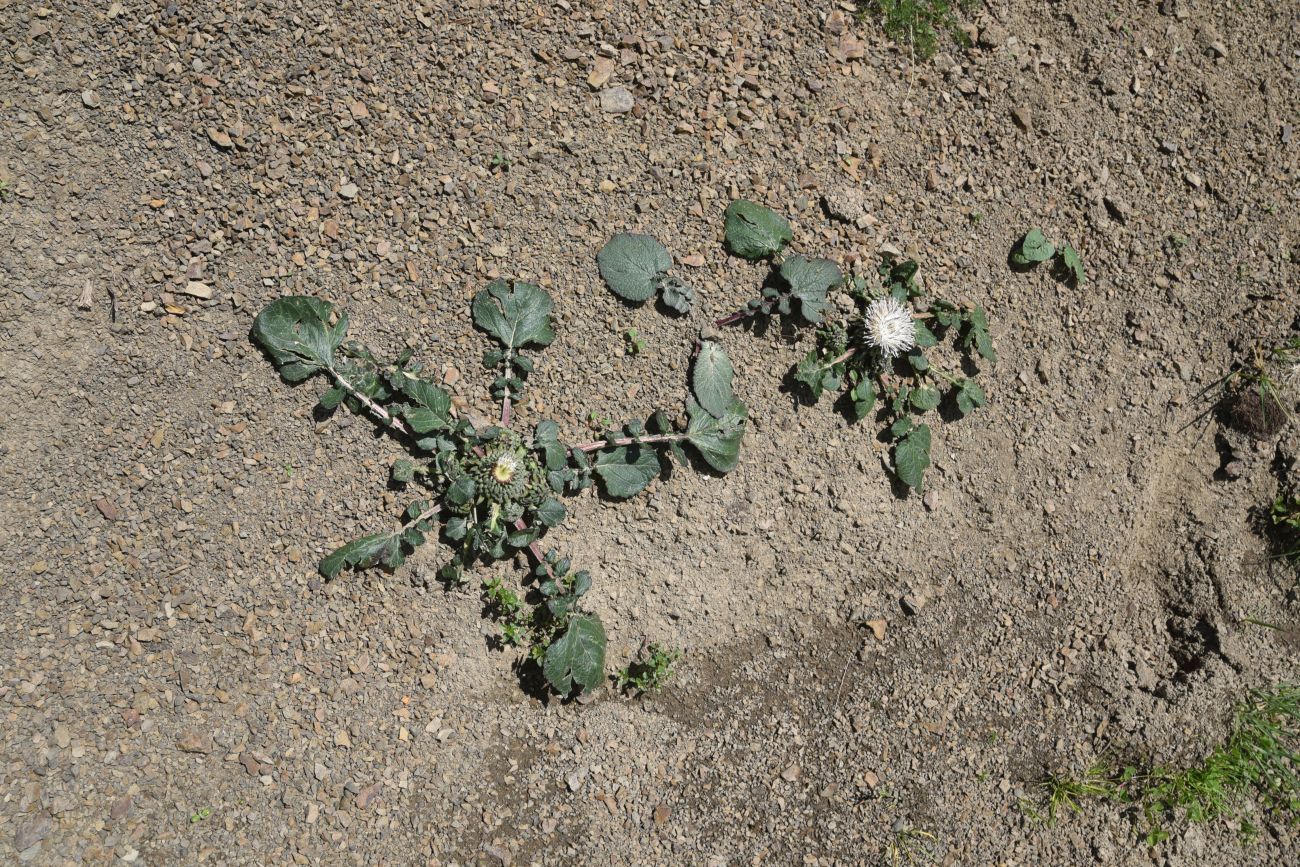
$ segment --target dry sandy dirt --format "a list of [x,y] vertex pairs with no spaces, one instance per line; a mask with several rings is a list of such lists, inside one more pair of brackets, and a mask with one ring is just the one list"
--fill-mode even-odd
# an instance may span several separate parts
[[[1232,705],[1248,690],[1295,678],[1294,634],[1248,623],[1296,624],[1295,573],[1270,557],[1253,515],[1293,479],[1297,432],[1258,442],[1224,427],[1195,396],[1254,346],[1297,327],[1297,3],[994,1],[969,17],[976,43],[920,62],[830,2],[449,3],[268,0],[0,1],[0,341],[0,540],[7,568],[0,592],[0,863],[882,865],[901,830],[918,864],[1296,864],[1297,828],[1245,809],[1261,833],[1246,845],[1233,821],[1172,826],[1168,843],[1148,849],[1140,819],[1108,805],[1045,826],[1016,806],[1047,770],[1080,770],[1104,753],[1193,762],[1225,737]],[[703,325],[751,298],[763,272],[721,249],[722,209],[741,195],[790,215],[800,252],[871,263],[887,244],[918,257],[929,290],[987,307],[1001,361],[981,371],[992,405],[964,421],[938,424],[930,505],[892,490],[873,425],[851,426],[827,405],[803,406],[780,384],[813,336],[780,328],[721,332],[753,417],[738,469],[725,477],[679,471],[628,503],[580,497],[550,541],[596,575],[590,601],[609,627],[611,671],[646,637],[685,649],[679,676],[662,694],[638,702],[603,689],[589,703],[546,701],[523,689],[473,586],[449,591],[431,580],[442,554],[430,545],[394,575],[368,571],[323,584],[314,562],[348,537],[389,526],[402,504],[384,483],[400,448],[358,417],[313,418],[314,387],[289,388],[247,338],[253,315],[280,294],[315,293],[349,309],[357,335],[385,352],[411,344],[471,412],[493,412],[466,301],[496,274],[539,281],[556,297],[558,341],[538,357],[520,420],[559,419],[568,438],[588,435],[588,413],[624,420],[682,406],[690,344]],[[647,231],[668,242],[701,299],[688,318],[623,305],[598,282],[593,254],[617,230]],[[1090,279],[1077,288],[1007,267],[1010,245],[1034,225],[1081,250]],[[647,341],[638,357],[622,351],[628,326]]]

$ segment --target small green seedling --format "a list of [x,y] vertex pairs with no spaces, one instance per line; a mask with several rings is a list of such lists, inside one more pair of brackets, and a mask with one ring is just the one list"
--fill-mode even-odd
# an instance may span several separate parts
[[938,49],[942,33],[947,33],[958,45],[969,46],[971,38],[959,28],[956,12],[959,8],[968,11],[978,7],[980,0],[858,0],[858,17],[873,16],[880,21],[886,35],[900,46],[907,46],[917,58],[924,60],[933,56]]
[[1051,260],[1053,278],[1075,287],[1087,281],[1085,266],[1079,253],[1069,244],[1063,243],[1058,246],[1048,240],[1041,229],[1035,228],[1025,234],[1017,243],[1010,255],[1009,259],[1012,266],[1020,270],[1028,270],[1040,263]]
[[[770,271],[759,294],[746,307],[714,323],[720,328],[760,316],[780,316],[793,324],[817,324],[816,345],[790,372],[814,403],[826,392],[843,392],[841,404],[847,416],[856,423],[876,410],[885,422],[884,438],[893,444],[893,472],[908,488],[921,488],[931,459],[932,429],[918,417],[947,403],[961,417],[987,404],[987,396],[973,378],[962,371],[948,372],[928,352],[950,333],[965,355],[966,367],[974,369],[977,357],[994,364],[997,358],[984,308],[936,299],[918,313],[918,303],[925,294],[916,280],[918,265],[914,260],[899,262],[887,254],[874,275],[856,275],[846,281],[837,264],[829,259],[784,254],[794,235],[788,222],[770,209],[741,199],[726,209],[725,240],[730,251],[748,260],[770,260]],[[855,309],[844,315],[830,301],[829,292],[842,285]]]
[[643,643],[635,658],[621,671],[614,677],[618,689],[639,695],[657,692],[664,687],[674,674],[674,665],[681,655],[680,650],[667,649],[656,643]]
[[189,820],[191,824],[196,824],[205,820],[211,816],[212,812],[211,808],[205,807],[190,815]]
[[499,423],[476,426],[453,412],[451,398],[405,350],[393,361],[383,361],[364,346],[347,339],[349,318],[330,303],[313,297],[293,296],[276,299],[255,318],[251,334],[289,383],[321,375],[330,381],[318,404],[326,414],[340,407],[369,416],[411,453],[391,466],[391,482],[416,491],[397,528],[364,536],[339,547],[320,561],[319,571],[330,580],[347,568],[381,567],[395,569],[432,536],[452,552],[438,575],[449,584],[461,583],[464,572],[479,561],[500,561],[525,550],[535,563],[531,591],[515,591],[494,578],[484,584],[484,602],[503,627],[503,643],[524,646],[558,695],[597,687],[604,679],[605,631],[598,616],[585,610],[581,599],[591,587],[591,575],[539,546],[540,537],[567,517],[561,497],[575,495],[598,484],[609,499],[624,499],[640,493],[663,474],[669,458],[688,465],[687,448],[714,472],[727,473],[736,466],[748,411],[732,390],[732,367],[720,345],[709,340],[699,344],[692,370],[684,429],[676,429],[665,412],[655,413],[648,421],[608,427],[593,441],[571,444],[562,443],[558,423],[541,419],[529,430],[513,425],[513,409],[535,364],[524,350],[547,347],[555,338],[550,295],[534,284],[496,280],[472,298],[473,323],[497,344],[483,355],[483,367],[495,373],[490,392],[501,404]]
[[900,867],[900,865],[917,863],[919,859],[929,859],[929,849],[936,839],[935,835],[921,829],[910,827],[904,820],[900,819],[895,821],[891,829],[891,839],[885,848],[892,867]]
[[12,190],[9,181],[5,179],[0,179],[0,202],[7,201],[12,194]]
[[645,348],[646,344],[645,340],[641,337],[637,329],[633,327],[629,327],[624,333],[625,347],[625,354],[631,356],[639,355]]
[[503,172],[510,170],[512,162],[510,158],[498,151],[493,154],[489,161],[489,169],[495,171],[499,170]]
[[597,254],[597,263],[600,274],[612,292],[628,302],[639,304],[657,295],[665,306],[680,314],[688,314],[694,301],[694,289],[678,278],[667,274],[672,265],[672,258],[667,249],[653,237],[643,234],[620,233],[613,236]]

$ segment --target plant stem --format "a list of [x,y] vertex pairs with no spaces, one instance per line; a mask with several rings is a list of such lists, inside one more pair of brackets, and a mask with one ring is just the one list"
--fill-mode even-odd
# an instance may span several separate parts
[[639,444],[648,444],[679,441],[688,438],[688,434],[682,433],[635,437],[625,437],[608,440],[599,440],[583,443],[570,447],[570,451],[592,452],[607,447],[618,447]]
[[379,421],[401,434],[409,436],[413,433],[403,422],[392,415],[360,391],[339,373],[331,369],[330,372],[337,384],[343,388],[360,403]]
[[858,348],[854,347],[847,350],[828,364],[827,367],[832,367],[843,362],[848,360],[856,354]]
[[402,530],[404,531],[422,522],[430,519],[436,516],[441,511],[441,504],[435,503],[418,516],[410,521],[403,525]]
[[[545,569],[549,578],[553,580],[555,577],[550,565],[546,560],[538,541],[534,540],[528,544],[528,550],[538,565],[543,566]],[[513,525],[516,530],[525,531],[529,529],[526,524],[522,519],[517,519]]]
[[511,400],[508,393],[503,397],[500,421],[501,427],[508,428],[511,420]]
[[745,308],[728,315],[715,321],[715,327],[725,327],[741,321],[753,315],[753,311]]

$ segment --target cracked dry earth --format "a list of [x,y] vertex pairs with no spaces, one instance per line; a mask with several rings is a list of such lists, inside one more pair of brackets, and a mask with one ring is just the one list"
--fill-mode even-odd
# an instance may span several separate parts
[[[569,2],[524,4],[262,0],[0,1],[0,336],[0,541],[8,569],[0,590],[0,862],[37,864],[888,865],[896,837],[908,840],[913,864],[1285,864],[1297,859],[1297,828],[1245,809],[1262,833],[1246,845],[1232,821],[1172,826],[1172,840],[1148,849],[1133,815],[1106,805],[1044,826],[1016,807],[1043,774],[1116,752],[1192,762],[1224,737],[1231,707],[1247,690],[1295,677],[1294,635],[1246,622],[1296,623],[1295,578],[1255,531],[1252,514],[1295,475],[1296,429],[1263,443],[1222,428],[1195,397],[1258,340],[1293,335],[1297,310],[1297,4],[993,1],[969,16],[972,43],[920,62],[833,3]],[[588,413],[622,420],[682,406],[690,344],[702,325],[744,304],[762,273],[721,250],[722,209],[742,195],[791,215],[800,252],[868,263],[891,247],[918,257],[929,289],[988,308],[1001,362],[982,371],[990,407],[937,430],[929,500],[894,495],[872,425],[851,426],[828,406],[804,407],[779,385],[812,336],[779,328],[721,331],[753,418],[737,470],[724,477],[680,471],[626,504],[581,498],[548,541],[595,575],[590,601],[609,627],[611,668],[647,637],[686,650],[678,678],[661,695],[637,702],[603,689],[588,702],[543,701],[522,688],[474,589],[442,590],[432,545],[396,573],[364,572],[322,584],[314,563],[348,537],[389,526],[402,505],[383,483],[399,449],[360,418],[312,416],[312,389],[286,387],[246,336],[255,312],[282,293],[315,293],[349,309],[357,335],[386,352],[408,344],[438,371],[464,413],[492,412],[467,299],[496,274],[540,281],[556,298],[558,340],[538,358],[520,420],[558,419],[568,438],[585,436]],[[647,231],[669,242],[701,299],[689,318],[623,306],[598,283],[594,253],[617,230]],[[1082,251],[1090,280],[1076,288],[1006,266],[1012,242],[1036,224]],[[647,342],[636,358],[622,353],[628,326]]]

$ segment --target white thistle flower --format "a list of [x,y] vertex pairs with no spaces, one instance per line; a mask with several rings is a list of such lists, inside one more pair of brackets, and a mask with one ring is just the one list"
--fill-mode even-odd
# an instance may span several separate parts
[[503,454],[497,460],[492,469],[492,476],[499,484],[508,484],[513,478],[519,467],[519,462],[515,456],[508,454]]
[[888,296],[872,303],[865,312],[864,317],[865,336],[868,344],[877,350],[884,359],[891,359],[913,348],[916,343],[915,326],[911,311],[892,296]]

